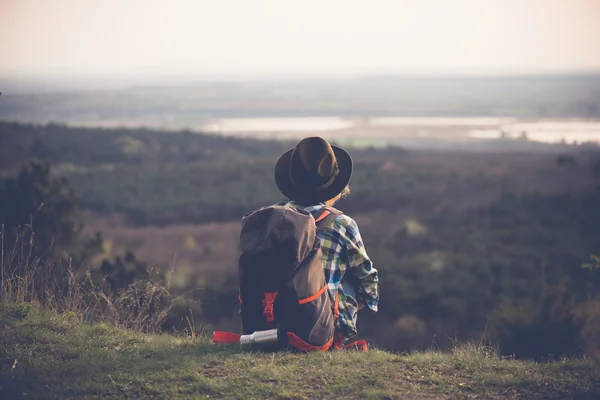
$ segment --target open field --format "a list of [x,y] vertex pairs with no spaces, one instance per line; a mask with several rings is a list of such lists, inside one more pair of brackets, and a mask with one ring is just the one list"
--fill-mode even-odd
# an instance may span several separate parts
[[144,227],[135,227],[128,224],[125,219],[116,215],[110,216],[89,215],[85,219],[83,236],[91,236],[99,231],[105,239],[103,256],[110,257],[130,251],[134,252],[139,258],[146,261],[152,269],[166,270],[170,265],[175,268],[173,284],[177,286],[189,285],[188,277],[196,277],[195,287],[204,287],[208,281],[217,286],[226,277],[237,270],[237,246],[240,226],[239,222],[210,223],[193,225],[189,224],[180,224],[163,227],[150,226]]

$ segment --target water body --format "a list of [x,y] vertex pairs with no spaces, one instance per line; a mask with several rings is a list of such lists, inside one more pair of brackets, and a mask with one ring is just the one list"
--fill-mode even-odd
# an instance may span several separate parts
[[504,117],[414,117],[379,117],[350,119],[332,116],[333,117],[253,118],[231,118],[215,120],[203,126],[202,130],[226,135],[268,137],[273,138],[278,136],[289,137],[303,136],[312,132],[316,134],[337,133],[343,137],[345,132],[353,137],[393,139],[395,132],[404,137],[427,137],[439,139],[492,139],[525,137],[529,140],[550,143],[567,143],[600,142],[600,120],[552,120],[522,121],[516,118]]
[[277,118],[232,118],[217,120],[206,125],[201,129],[206,132],[211,132],[227,134],[231,133],[274,132],[325,132],[339,130],[354,126],[356,122],[338,117],[313,117],[285,118],[275,117]]
[[535,122],[516,122],[500,125],[499,127],[490,129],[471,129],[468,135],[473,138],[488,139],[497,139],[502,137],[513,138],[527,138],[528,140],[551,143],[576,143],[593,142],[600,143],[600,121],[539,121]]

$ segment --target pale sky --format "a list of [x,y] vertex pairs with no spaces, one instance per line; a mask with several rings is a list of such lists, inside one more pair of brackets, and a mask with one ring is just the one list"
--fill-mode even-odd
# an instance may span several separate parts
[[479,71],[600,69],[600,0],[250,0],[0,0],[0,72],[34,73],[39,72],[202,74],[242,74],[363,73],[417,71],[442,72]]

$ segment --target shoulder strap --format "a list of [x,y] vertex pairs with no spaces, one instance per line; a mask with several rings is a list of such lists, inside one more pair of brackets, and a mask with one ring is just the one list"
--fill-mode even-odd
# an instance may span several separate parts
[[326,227],[331,223],[332,223],[334,219],[343,214],[343,212],[339,210],[329,206],[325,206],[320,209],[314,216],[317,228],[317,231],[320,231]]

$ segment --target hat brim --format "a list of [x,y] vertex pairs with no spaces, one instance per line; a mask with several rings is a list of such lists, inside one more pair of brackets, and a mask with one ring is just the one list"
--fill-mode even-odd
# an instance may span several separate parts
[[326,201],[335,197],[344,190],[351,180],[353,167],[353,162],[351,156],[344,149],[331,145],[338,163],[339,173],[331,184],[327,187],[323,189],[314,189],[308,190],[304,188],[299,188],[292,183],[289,173],[292,153],[292,148],[281,156],[275,166],[275,181],[280,192],[290,199],[299,202],[309,204],[314,204]]

